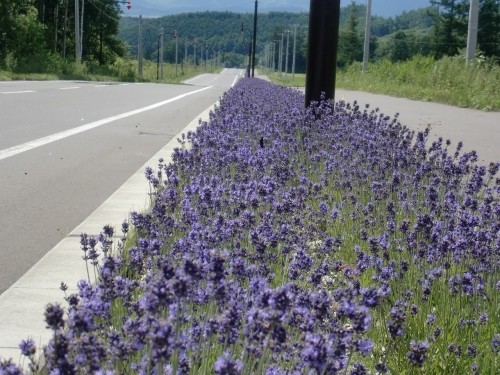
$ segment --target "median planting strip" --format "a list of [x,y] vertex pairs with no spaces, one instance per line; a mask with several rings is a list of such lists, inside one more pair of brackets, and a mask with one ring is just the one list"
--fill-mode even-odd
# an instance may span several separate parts
[[[118,236],[120,226],[109,222],[97,236],[82,234],[79,243],[88,274],[74,289],[65,289],[66,303],[47,305],[44,316],[52,338],[43,359],[50,370],[66,373],[250,374],[423,373],[494,373],[498,367],[500,344],[498,305],[500,298],[499,254],[500,242],[499,163],[478,165],[476,152],[461,153],[462,144],[451,150],[446,139],[429,140],[429,129],[417,134],[375,109],[359,108],[356,103],[322,101],[305,110],[303,94],[256,79],[243,79],[223,96],[217,109],[194,131],[181,136],[170,160],[159,159],[156,167],[147,167],[144,172],[150,188],[151,207],[131,213],[131,221],[122,224],[124,236],[113,250],[110,243]],[[26,339],[20,346],[29,363],[36,365],[36,343]],[[7,360],[1,366],[15,368]],[[98,233],[94,226],[85,232]]]

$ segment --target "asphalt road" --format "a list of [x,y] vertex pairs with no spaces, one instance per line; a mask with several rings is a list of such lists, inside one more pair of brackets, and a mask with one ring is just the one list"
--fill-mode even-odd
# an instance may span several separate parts
[[68,233],[77,226],[148,160],[201,112],[215,102],[241,75],[243,71],[226,69],[220,74],[204,74],[181,85],[143,84],[125,84],[67,81],[31,82],[0,82],[0,295]]
[[438,137],[451,141],[450,151],[453,155],[456,146],[459,141],[463,142],[463,152],[475,150],[478,154],[478,163],[485,164],[492,162],[500,162],[500,112],[487,112],[471,109],[461,108],[438,103],[418,101],[384,95],[337,89],[335,96],[335,100],[344,100],[351,103],[357,101],[362,110],[368,103],[370,110],[378,107],[381,112],[392,118],[398,113],[400,122],[411,130],[420,131],[430,128],[430,142]]

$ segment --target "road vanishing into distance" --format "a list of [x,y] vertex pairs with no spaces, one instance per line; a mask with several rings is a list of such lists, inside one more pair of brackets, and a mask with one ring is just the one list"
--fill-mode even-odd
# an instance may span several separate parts
[[198,115],[212,104],[243,75],[243,70],[226,69],[220,74],[204,74],[187,81],[182,85],[64,81],[18,81],[0,82],[0,294],[6,290],[44,255],[96,209],[135,172]]
[[[83,221],[131,176],[188,124],[213,103],[244,74],[243,70],[227,69],[220,74],[205,74],[186,81],[184,85],[107,83],[71,81],[0,81],[0,295],[12,285],[44,255]],[[476,149],[483,163],[500,160],[500,112],[483,112],[354,91],[337,90],[336,100],[356,101],[362,105],[369,103],[391,117],[397,112],[401,113],[400,121],[415,131],[430,127],[432,138],[439,136],[456,141],[463,140],[465,150]]]

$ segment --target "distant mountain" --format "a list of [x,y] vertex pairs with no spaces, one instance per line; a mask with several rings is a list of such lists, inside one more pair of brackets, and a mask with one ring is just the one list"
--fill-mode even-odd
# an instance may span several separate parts
[[[131,0],[132,4],[132,9],[128,11],[124,5],[124,16],[137,16],[141,14],[146,17],[159,17],[167,15],[192,12],[209,11],[226,11],[242,13],[253,13],[255,1],[251,0],[238,1],[232,0],[191,0],[187,1],[171,0]],[[385,17],[393,17],[407,11],[429,6],[429,0],[374,0],[372,3],[372,14]],[[258,3],[259,12],[283,11],[292,12],[309,12],[310,0],[265,0]],[[352,0],[341,0],[341,6],[346,6],[350,4]],[[365,5],[367,0],[358,0],[354,2],[359,5]]]

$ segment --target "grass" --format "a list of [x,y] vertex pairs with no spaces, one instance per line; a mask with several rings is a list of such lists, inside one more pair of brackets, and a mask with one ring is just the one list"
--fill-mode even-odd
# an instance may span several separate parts
[[[398,97],[403,97],[417,100],[437,102],[461,107],[478,109],[488,111],[500,111],[500,66],[483,58],[476,59],[473,64],[467,66],[463,58],[458,56],[446,57],[436,61],[431,57],[415,56],[411,60],[395,63],[386,60],[369,64],[367,71],[363,75],[361,63],[355,63],[344,69],[337,71],[336,86],[342,89],[354,90],[385,94]],[[283,85],[300,87],[305,85],[305,74],[296,74],[293,81],[290,74],[281,76],[275,72],[266,72],[273,82]]]
[[119,58],[111,66],[100,66],[94,63],[88,63],[84,62],[80,63],[59,61],[46,69],[46,72],[40,73],[18,72],[14,70],[4,70],[0,69],[0,80],[77,80],[100,81],[143,82],[168,83],[179,83],[190,78],[203,73],[218,73],[221,68],[213,64],[207,64],[207,69],[203,66],[194,66],[191,64],[177,64],[177,73],[175,64],[169,63],[164,63],[163,78],[159,77],[156,62],[145,60],[143,63],[143,75],[139,78],[138,71],[137,61],[129,59],[123,59]]
[[[437,61],[432,58],[417,55],[410,60],[396,63],[385,60],[369,64],[367,71],[363,74],[361,63],[356,62],[346,68],[337,71],[336,84],[338,88],[384,94],[418,100],[442,103],[467,108],[472,108],[487,111],[500,111],[500,66],[479,56],[471,65],[467,66],[462,56],[445,57]],[[55,61],[46,69],[47,73],[22,73],[0,69],[0,80],[46,80],[67,79],[78,80],[177,83],[203,73],[216,73],[221,69],[212,63],[207,64],[207,69],[203,66],[194,66],[190,64],[178,64],[176,73],[175,64],[168,63],[164,64],[164,77],[159,79],[156,62],[146,60],[143,64],[143,74],[141,79],[138,75],[137,61],[129,59],[117,59],[113,65],[102,67],[96,64]],[[261,72],[266,75],[275,83],[286,86],[297,87],[305,87],[305,74],[280,73],[262,69]]]
[[[114,263],[107,259],[94,272],[99,275],[94,287],[82,288],[79,302],[71,306],[65,330],[54,329],[54,343],[71,337],[71,351],[53,345],[46,359],[55,370],[61,357],[75,362],[79,372],[110,366],[118,373],[176,373],[185,362],[184,374],[211,374],[224,354],[241,363],[241,371],[215,373],[262,374],[274,366],[286,371],[315,374],[338,372],[320,370],[337,359],[346,359],[341,373],[354,374],[356,364],[362,364],[373,373],[402,374],[495,374],[500,360],[498,238],[499,191],[498,166],[492,165],[487,170],[475,165],[475,154],[453,155],[442,140],[426,145],[428,132],[415,137],[395,120],[390,123],[383,115],[344,104],[334,110],[326,103],[305,112],[301,94],[260,80],[242,80],[222,98],[219,108],[175,151],[171,165],[160,161],[157,170],[149,169],[146,174],[152,186],[150,211],[132,215],[132,225],[115,252],[121,259]],[[114,236],[107,231],[86,248],[86,257],[99,248]],[[361,340],[372,343],[372,350],[359,350]],[[376,295],[374,303],[364,299],[369,289]],[[82,316],[92,317],[92,324],[80,325]],[[368,310],[372,324],[363,323]]]

